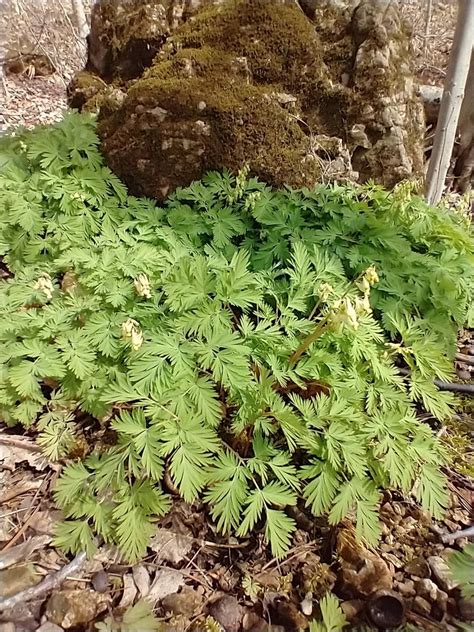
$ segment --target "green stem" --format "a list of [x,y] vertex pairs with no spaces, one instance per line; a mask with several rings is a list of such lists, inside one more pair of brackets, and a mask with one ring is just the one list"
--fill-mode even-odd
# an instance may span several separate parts
[[305,338],[301,344],[291,356],[289,361],[291,369],[293,368],[312,343],[322,334],[325,329],[330,311],[328,313],[320,322],[310,334]]
[[[329,317],[331,313],[330,309],[325,317],[321,320],[312,332],[305,338],[301,344],[291,356],[289,360],[290,368],[293,368],[297,363],[302,355],[306,352],[309,347],[324,331]],[[348,284],[347,288],[343,293],[339,300],[343,300],[347,296],[351,289],[364,274],[362,271],[351,283]],[[314,308],[310,318],[313,316]]]

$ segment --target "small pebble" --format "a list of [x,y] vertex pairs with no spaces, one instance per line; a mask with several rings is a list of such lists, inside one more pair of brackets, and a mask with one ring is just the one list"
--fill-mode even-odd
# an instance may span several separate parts
[[421,578],[429,578],[431,573],[429,563],[425,559],[421,557],[417,557],[412,560],[405,565],[405,571],[409,574]]
[[[428,560],[432,573],[433,578],[435,579],[437,583],[444,591],[449,592],[458,586],[458,582],[454,580],[447,563],[441,556],[430,556]],[[450,550],[446,548],[446,556]]]
[[438,590],[436,601],[437,604],[442,611],[445,612],[447,611],[448,595],[447,593],[441,590]]
[[405,597],[413,596],[415,593],[415,584],[413,580],[407,580],[404,582],[400,582],[397,586],[397,590]]
[[417,594],[423,597],[428,600],[433,601],[433,602],[437,600],[438,592],[438,587],[432,580],[428,578],[424,578],[417,581],[415,587]]
[[467,621],[474,621],[474,599],[469,599],[461,598],[458,603],[459,611],[462,618]]
[[39,628],[37,628],[36,632],[63,632],[63,628],[59,626],[52,622],[47,622],[43,623]]
[[403,567],[403,562],[395,555],[391,553],[384,553],[383,557],[386,561],[391,563],[395,569],[399,569]]
[[109,577],[107,573],[103,570],[101,570],[93,576],[91,581],[93,586],[96,591],[100,593],[104,593],[108,590],[109,586]]
[[413,610],[419,614],[426,616],[430,614],[431,610],[431,604],[425,599],[417,594],[413,601]]
[[313,606],[313,596],[312,592],[308,592],[305,596],[300,605],[302,613],[306,616],[310,616],[312,614]]

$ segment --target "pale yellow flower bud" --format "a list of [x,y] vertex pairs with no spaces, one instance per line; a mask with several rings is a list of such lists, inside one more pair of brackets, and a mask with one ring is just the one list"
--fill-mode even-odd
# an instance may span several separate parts
[[364,274],[364,279],[365,277],[370,285],[371,286],[372,286],[379,282],[379,277],[375,268],[373,265],[368,268],[367,269]]
[[139,323],[133,319],[129,318],[124,322],[122,324],[122,336],[126,339],[131,341],[132,350],[136,351],[142,346],[143,342],[143,335],[140,329]]
[[131,335],[131,345],[133,350],[136,351],[142,346],[143,342],[143,335],[141,331],[139,330],[133,329]]
[[51,300],[53,296],[54,288],[50,275],[44,272],[38,279],[34,286],[34,289],[42,291],[46,296],[48,300]]
[[357,297],[355,300],[355,310],[358,316],[368,315],[371,314],[371,307],[369,299],[368,294],[364,294],[364,297],[362,298]]
[[325,302],[334,291],[334,288],[328,283],[323,283],[319,286],[318,291],[318,295],[321,300],[321,301]]
[[343,304],[342,309],[343,322],[352,328],[357,329],[359,325],[356,311],[349,297],[345,297]]
[[124,338],[130,338],[134,329],[138,329],[139,327],[139,323],[131,318],[130,318],[126,320],[128,321],[123,322],[122,325],[122,334]]
[[349,297],[347,297],[342,300],[338,300],[334,303],[331,316],[329,321],[336,327],[343,324],[355,330],[359,328],[358,316],[356,310]]
[[146,274],[139,274],[137,278],[134,281],[134,285],[138,295],[144,297],[148,299],[152,297],[151,290],[149,280]]
[[370,291],[370,286],[369,282],[365,276],[365,273],[364,275],[356,284],[359,289],[365,294],[368,294]]

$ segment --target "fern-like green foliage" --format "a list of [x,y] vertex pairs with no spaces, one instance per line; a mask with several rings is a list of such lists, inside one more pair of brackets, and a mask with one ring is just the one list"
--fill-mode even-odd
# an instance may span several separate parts
[[321,612],[322,621],[310,621],[309,632],[341,632],[348,623],[348,622],[340,606],[337,598],[332,593],[328,593],[320,600],[319,605]]
[[466,599],[470,599],[474,597],[474,544],[471,543],[466,545],[462,551],[457,551],[451,554],[448,562],[450,570],[454,578],[459,584],[462,596]]
[[[135,199],[102,163],[92,117],[70,114],[58,126],[19,133],[0,142],[0,253],[12,276],[0,282],[0,413],[5,422],[34,428],[48,458],[65,459],[75,444],[77,415],[87,413],[116,434],[115,445],[93,447],[85,459],[67,464],[54,495],[67,518],[57,531],[57,542],[68,550],[93,549],[97,540],[117,543],[128,558],[135,559],[144,553],[155,519],[168,511],[172,500],[161,485],[167,473],[185,501],[204,499],[219,530],[244,536],[261,529],[275,556],[285,555],[296,525],[284,509],[302,498],[313,515],[327,514],[334,525],[347,515],[353,518],[359,535],[372,543],[378,538],[379,489],[392,486],[414,494],[433,515],[440,515],[449,501],[442,472],[443,449],[429,427],[416,418],[419,405],[440,419],[450,415],[451,397],[433,386],[433,378],[449,379],[457,332],[468,312],[473,287],[473,244],[466,218],[441,208],[430,208],[404,184],[390,194],[379,187],[321,186],[313,190],[275,190],[244,175],[210,173],[203,180],[176,192],[162,209],[145,199]],[[400,359],[412,370],[407,384],[395,366]]]
[[154,615],[151,604],[144,600],[141,600],[126,610],[119,620],[109,616],[102,622],[95,624],[96,632],[159,632],[164,629],[163,625]]

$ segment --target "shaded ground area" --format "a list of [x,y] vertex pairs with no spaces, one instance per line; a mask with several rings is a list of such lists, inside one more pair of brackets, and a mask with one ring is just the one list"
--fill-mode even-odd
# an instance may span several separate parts
[[[348,523],[332,529],[324,520],[311,521],[302,506],[293,513],[298,525],[294,546],[285,560],[272,559],[260,536],[239,540],[219,537],[199,506],[177,502],[169,515],[158,524],[146,559],[135,567],[128,566],[112,548],[103,548],[76,573],[52,592],[3,613],[4,620],[15,621],[16,627],[7,630],[37,630],[40,622],[51,621],[65,629],[93,630],[93,621],[101,620],[111,611],[118,613],[144,596],[154,605],[156,614],[164,619],[164,630],[205,630],[212,618],[229,631],[248,630],[281,632],[307,628],[310,615],[318,617],[317,600],[329,589],[341,598],[343,609],[355,630],[357,624],[370,624],[374,619],[388,624],[400,622],[401,608],[406,608],[406,620],[424,630],[456,630],[455,618],[472,616],[472,605],[459,598],[459,590],[447,571],[445,560],[447,554],[466,540],[449,541],[449,534],[470,525],[474,496],[472,478],[448,469],[453,505],[444,521],[432,521],[409,499],[387,493],[382,507],[383,537],[377,550],[369,550],[355,542],[353,530]],[[68,561],[51,544],[53,528],[60,515],[52,506],[50,493],[60,468],[44,460],[33,441],[27,437],[4,433],[0,438],[0,478],[2,486],[0,526],[0,596],[14,594],[52,575]],[[461,437],[458,422],[456,430],[444,429],[448,444],[461,469],[473,470],[465,455]]]

